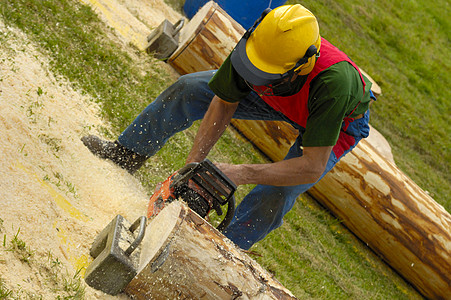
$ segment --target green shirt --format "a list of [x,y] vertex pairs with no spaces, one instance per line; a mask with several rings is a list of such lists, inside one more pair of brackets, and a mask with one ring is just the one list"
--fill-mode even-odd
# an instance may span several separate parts
[[[303,137],[303,145],[307,147],[334,146],[338,139],[343,119],[348,116],[354,117],[365,112],[369,108],[371,82],[365,77],[365,94],[362,98],[363,90],[363,86],[358,72],[352,65],[344,61],[335,64],[320,73],[311,81],[309,94],[308,105],[309,113],[305,130]],[[229,102],[237,102],[246,97],[252,90],[233,68],[229,56],[224,62],[209,82],[209,86],[216,95],[222,99]],[[304,83],[307,76],[299,76],[296,80],[295,84],[300,89]]]

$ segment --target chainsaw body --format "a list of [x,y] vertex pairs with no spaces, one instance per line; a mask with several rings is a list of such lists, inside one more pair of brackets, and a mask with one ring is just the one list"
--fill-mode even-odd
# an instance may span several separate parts
[[189,207],[203,218],[207,217],[213,208],[219,217],[223,215],[222,207],[227,204],[227,211],[222,221],[216,228],[221,231],[228,226],[233,217],[235,208],[235,202],[234,193],[236,189],[236,185],[228,178],[210,161],[207,159],[199,163],[191,163],[176,172],[163,182],[157,185],[154,193],[151,197],[149,203],[147,217],[150,218],[157,215],[167,204],[177,199],[185,201]]

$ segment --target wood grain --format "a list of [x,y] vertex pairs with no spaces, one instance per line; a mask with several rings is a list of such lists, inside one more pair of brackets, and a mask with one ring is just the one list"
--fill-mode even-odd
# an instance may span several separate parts
[[145,238],[142,243],[142,248],[147,252],[141,252],[141,259],[139,273],[128,285],[125,292],[135,299],[251,299],[296,299],[289,290],[284,287],[270,274],[262,268],[216,229],[180,201],[174,201],[167,206],[149,223]]

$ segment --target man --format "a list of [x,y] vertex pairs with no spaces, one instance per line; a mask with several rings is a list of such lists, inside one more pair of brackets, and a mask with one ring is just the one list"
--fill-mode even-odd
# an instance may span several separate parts
[[368,136],[369,105],[373,97],[370,88],[371,84],[348,57],[320,36],[317,20],[310,11],[298,4],[282,6],[271,11],[267,10],[252,28],[248,30],[219,70],[195,73],[183,76],[152,102],[114,142],[103,141],[94,136],[83,137],[83,142],[96,155],[111,160],[131,173],[135,172],[147,158],[155,154],[172,135],[187,128],[196,120],[203,119],[186,163],[203,161],[233,118],[259,120],[275,120],[288,122],[300,132],[284,160],[276,163],[231,165],[221,163],[216,165],[236,184],[257,184],[236,209],[234,219],[223,233],[242,248],[247,250],[256,242],[281,225],[283,216],[292,208],[297,197],[307,190],[331,170],[341,157],[353,149],[361,139]]

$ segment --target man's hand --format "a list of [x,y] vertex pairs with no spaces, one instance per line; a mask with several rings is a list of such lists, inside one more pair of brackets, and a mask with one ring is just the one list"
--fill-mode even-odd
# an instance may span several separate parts
[[243,182],[243,181],[240,177],[240,172],[239,170],[241,165],[236,165],[225,163],[214,163],[216,167],[217,167],[236,185],[247,184]]

